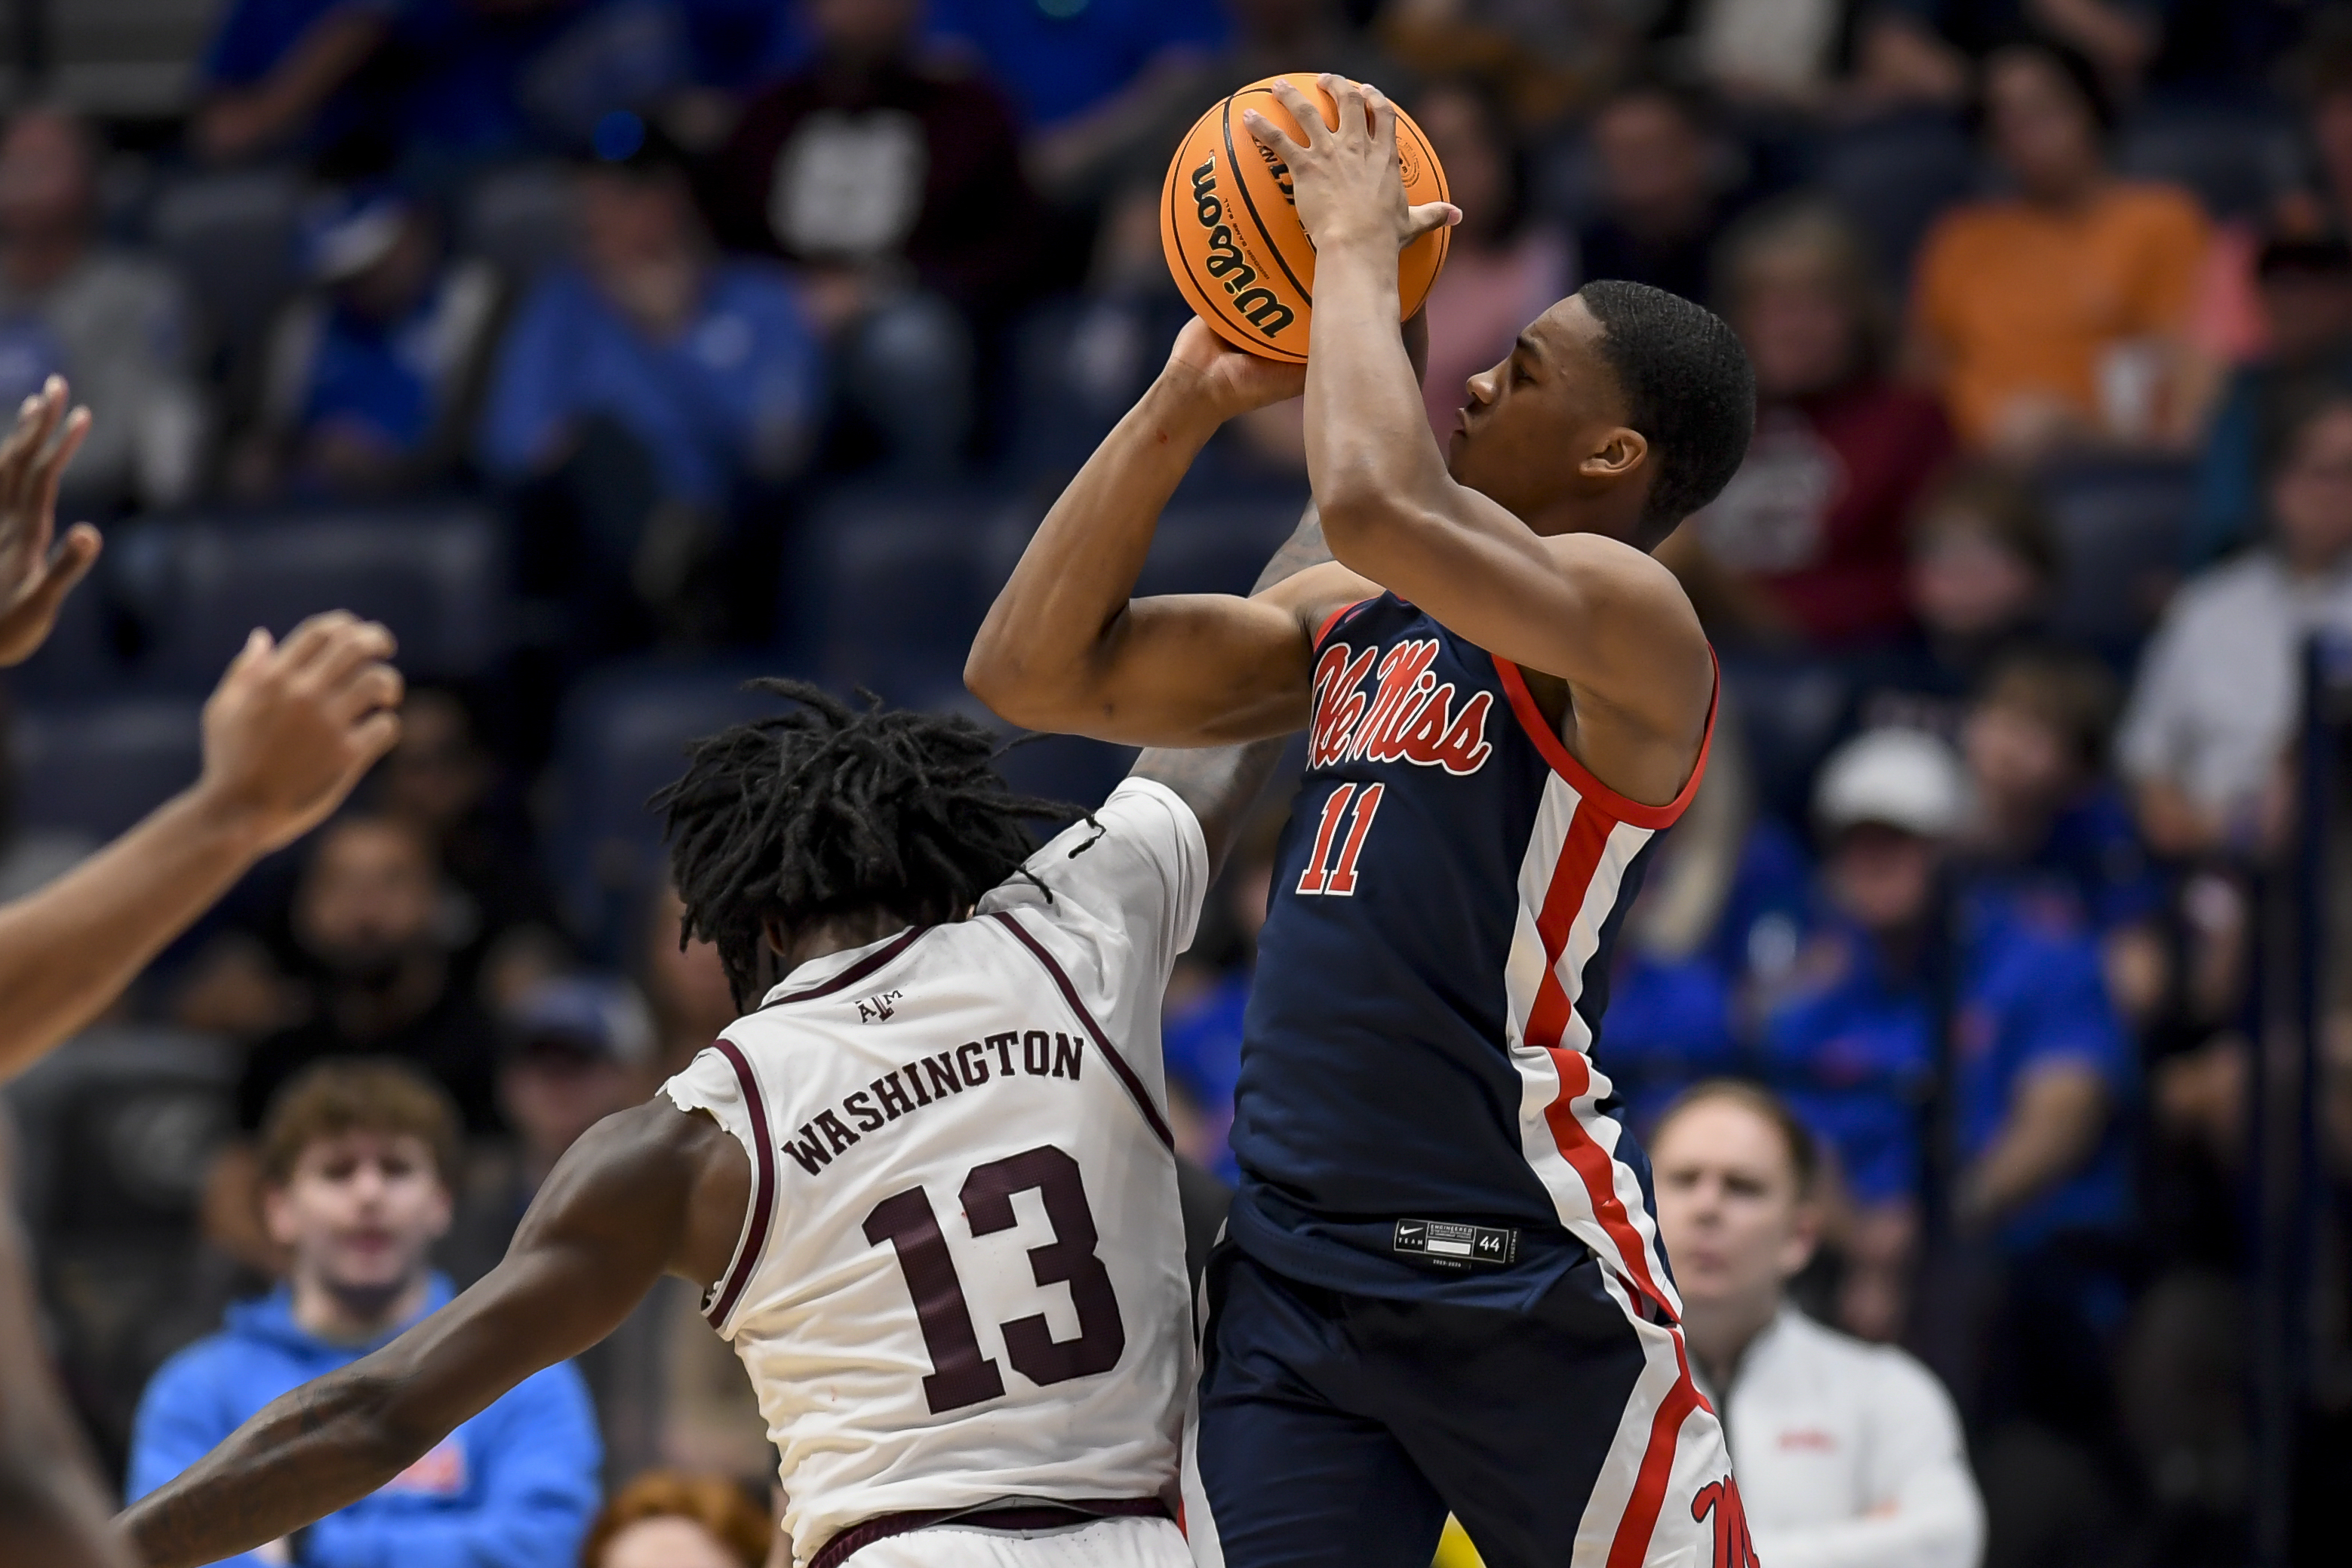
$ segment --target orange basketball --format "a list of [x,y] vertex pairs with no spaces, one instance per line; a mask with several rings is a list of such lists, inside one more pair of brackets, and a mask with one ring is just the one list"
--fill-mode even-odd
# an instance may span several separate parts
[[[1287,79],[1318,104],[1327,128],[1338,126],[1337,106],[1308,72],[1255,81],[1210,109],[1182,138],[1168,171],[1160,216],[1163,247],[1171,270],[1188,302],[1223,338],[1255,354],[1295,363],[1307,360],[1316,255],[1297,215],[1288,169],[1250,134],[1243,111],[1253,108],[1297,140],[1304,140],[1297,121],[1270,89],[1275,81]],[[1417,205],[1447,199],[1445,177],[1422,130],[1399,109],[1395,122],[1402,178],[1409,203]],[[1442,226],[1420,237],[1399,254],[1399,279],[1402,318],[1417,312],[1446,258],[1450,230]]]

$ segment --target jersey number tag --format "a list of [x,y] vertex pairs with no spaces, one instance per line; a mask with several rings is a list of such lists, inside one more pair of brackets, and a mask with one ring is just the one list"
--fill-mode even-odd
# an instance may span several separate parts
[[[1323,808],[1310,860],[1295,890],[1302,896],[1351,896],[1356,888],[1358,861],[1384,794],[1385,784],[1377,783],[1363,786],[1360,796],[1357,784],[1344,783],[1334,788]],[[1332,848],[1351,800],[1356,809],[1335,863],[1331,862]]]
[[[959,1195],[975,1237],[1010,1230],[1017,1224],[1011,1195],[1026,1189],[1038,1191],[1055,1239],[1028,1250],[1034,1280],[1040,1288],[1066,1282],[1081,1330],[1074,1340],[1055,1341],[1042,1312],[999,1325],[1013,1368],[1042,1386],[1111,1370],[1124,1352],[1124,1330],[1108,1271],[1096,1253],[1098,1237],[1076,1159],[1056,1146],[1045,1145],[973,1168]],[[937,1415],[1001,1396],[1006,1392],[997,1363],[983,1354],[961,1284],[927,1192],[919,1185],[886,1198],[869,1213],[863,1228],[870,1243],[892,1242],[934,1370],[923,1382],[929,1408]]]

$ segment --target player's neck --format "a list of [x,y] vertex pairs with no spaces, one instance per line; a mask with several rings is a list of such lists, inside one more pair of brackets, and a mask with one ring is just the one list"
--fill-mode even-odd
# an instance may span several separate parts
[[906,928],[910,923],[904,916],[884,908],[824,917],[793,933],[772,931],[769,940],[778,957],[778,973],[785,976],[802,965],[831,954],[867,946]]
[[383,1290],[338,1289],[314,1271],[298,1265],[293,1272],[291,1313],[296,1325],[310,1336],[331,1342],[361,1343],[377,1339],[422,1314],[430,1290],[430,1274],[420,1268],[413,1278]]

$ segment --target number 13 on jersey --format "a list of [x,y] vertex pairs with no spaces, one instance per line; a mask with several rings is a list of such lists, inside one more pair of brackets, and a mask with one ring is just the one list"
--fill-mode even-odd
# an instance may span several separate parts
[[[1358,862],[1384,795],[1385,784],[1375,783],[1360,787],[1355,783],[1339,784],[1327,799],[1318,822],[1313,851],[1295,891],[1303,896],[1351,896],[1356,889]],[[1340,828],[1352,803],[1354,810],[1342,841]],[[1336,861],[1333,855],[1335,841],[1339,844]]]

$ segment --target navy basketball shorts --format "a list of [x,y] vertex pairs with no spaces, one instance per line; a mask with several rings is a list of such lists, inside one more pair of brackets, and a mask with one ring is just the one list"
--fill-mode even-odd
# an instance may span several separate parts
[[1303,1285],[1277,1275],[1224,1242],[1204,1277],[1203,1363],[1185,1450],[1184,1522],[1199,1568],[1427,1568],[1450,1510],[1492,1568],[1755,1568],[1719,1421],[1692,1383],[1679,1331],[1638,1310],[1624,1287],[1588,1255],[1528,1310],[1350,1295]]

